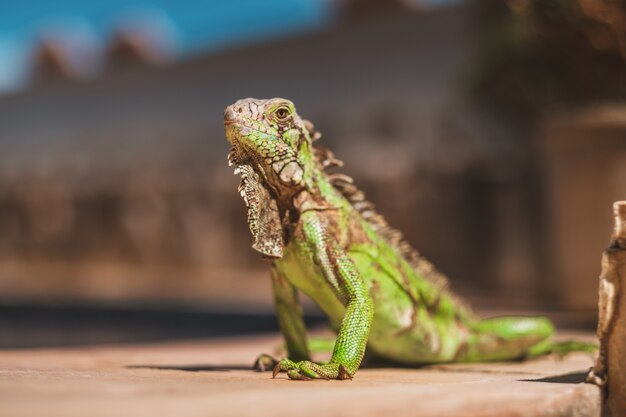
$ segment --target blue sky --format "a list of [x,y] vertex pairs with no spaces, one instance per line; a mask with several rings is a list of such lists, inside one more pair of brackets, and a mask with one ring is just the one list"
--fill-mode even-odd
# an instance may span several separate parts
[[115,29],[121,25],[145,22],[157,27],[165,34],[175,53],[182,56],[200,52],[207,52],[245,43],[258,42],[282,35],[319,29],[328,24],[333,18],[332,0],[156,0],[139,2],[135,0],[0,0],[0,93],[17,89],[27,81],[30,59],[38,39],[44,34],[63,37],[81,45],[97,49],[104,47]]

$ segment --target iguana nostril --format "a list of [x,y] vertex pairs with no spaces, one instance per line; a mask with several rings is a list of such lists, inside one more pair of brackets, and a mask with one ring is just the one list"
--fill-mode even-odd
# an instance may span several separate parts
[[230,106],[226,108],[224,112],[224,121],[230,122],[235,120],[236,118],[236,114]]

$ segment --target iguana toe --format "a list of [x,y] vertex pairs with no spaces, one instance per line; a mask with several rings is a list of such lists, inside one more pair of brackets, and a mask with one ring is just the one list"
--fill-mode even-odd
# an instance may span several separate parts
[[287,373],[289,379],[296,380],[310,380],[314,378],[312,378],[303,374],[299,371],[294,369],[295,370],[289,370]]
[[298,365],[294,362],[288,359],[281,359],[275,366],[272,373],[272,378],[275,378],[277,374],[281,372],[281,371],[285,371],[298,370]]

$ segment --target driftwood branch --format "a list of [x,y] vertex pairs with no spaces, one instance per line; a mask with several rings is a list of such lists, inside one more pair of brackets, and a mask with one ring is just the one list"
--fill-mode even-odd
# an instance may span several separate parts
[[588,380],[605,388],[605,397],[606,415],[612,417],[626,417],[626,293],[626,234],[626,201],[614,203],[614,227],[610,246],[605,251],[602,258],[602,269],[599,286],[599,313],[598,336],[600,344],[599,354],[594,367],[589,375]]

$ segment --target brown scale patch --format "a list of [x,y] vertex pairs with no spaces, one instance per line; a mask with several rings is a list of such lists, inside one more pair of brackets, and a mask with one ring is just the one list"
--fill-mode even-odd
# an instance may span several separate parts
[[339,237],[339,242],[342,247],[344,247],[344,243],[341,238],[340,214],[339,210],[334,210],[330,211],[325,211],[320,213],[320,216],[323,217],[327,226],[328,236],[334,236]]
[[370,296],[374,299],[378,298],[377,297],[381,292],[380,284],[376,281],[372,281],[369,290]]
[[417,324],[417,306],[414,304],[412,304],[410,322],[408,325],[400,329],[393,333],[395,337],[396,336],[400,336],[409,332],[415,328],[416,328]]
[[404,293],[408,296],[411,302],[411,313],[410,322],[408,325],[394,333],[397,337],[406,333],[407,333],[417,327],[418,323],[417,320],[418,310],[420,307],[421,303],[410,290],[410,285],[409,278],[399,265],[395,265],[395,269],[401,273],[401,280],[403,285],[403,289]]
[[348,219],[348,228],[347,232],[348,236],[348,241],[352,244],[371,244],[373,243],[365,231],[362,225],[361,220],[358,216],[353,213],[350,213]]
[[435,299],[432,303],[428,304],[425,304],[427,313],[431,316],[437,315],[436,314],[437,310],[441,301],[441,293],[437,293],[437,295]]
[[453,358],[453,362],[457,360],[467,353],[469,349],[468,341],[469,337],[469,330],[464,326],[459,326],[461,334],[461,341],[457,347],[455,354]]

